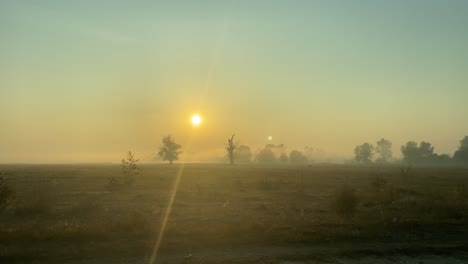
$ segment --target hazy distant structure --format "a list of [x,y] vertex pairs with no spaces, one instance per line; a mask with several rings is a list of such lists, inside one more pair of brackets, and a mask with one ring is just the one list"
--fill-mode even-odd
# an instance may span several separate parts
[[289,160],[291,164],[303,164],[307,163],[308,160],[306,156],[302,154],[302,152],[295,150],[293,150],[289,155]]
[[468,136],[466,136],[460,141],[460,145],[458,149],[454,154],[453,158],[456,162],[457,161],[468,163]]
[[163,138],[162,142],[163,144],[160,149],[158,153],[158,154],[164,162],[165,161],[169,161],[170,165],[171,163],[172,165],[174,160],[178,160],[178,157],[181,152],[179,151],[181,147],[181,145],[177,144],[172,138],[169,134],[168,136],[164,137]]
[[361,163],[372,163],[372,159],[374,155],[374,147],[373,145],[368,143],[365,143],[361,145],[355,147],[354,151],[355,157],[354,161]]
[[231,138],[226,139],[228,140],[227,146],[226,144],[226,149],[228,153],[229,160],[231,165],[234,165],[234,153],[237,148],[236,144],[234,142],[234,138],[235,134],[234,133],[231,137]]
[[241,145],[236,149],[235,154],[235,158],[236,162],[241,163],[250,163],[252,158],[252,153],[250,147],[245,145]]
[[388,161],[392,158],[392,142],[383,138],[376,142],[375,152],[379,155],[376,161],[377,162],[378,162],[384,163]]

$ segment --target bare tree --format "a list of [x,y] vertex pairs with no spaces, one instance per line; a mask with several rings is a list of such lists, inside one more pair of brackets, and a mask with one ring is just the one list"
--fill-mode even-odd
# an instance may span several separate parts
[[172,165],[174,160],[178,160],[178,157],[181,152],[179,150],[181,147],[181,145],[176,143],[169,134],[168,136],[164,137],[162,141],[163,145],[158,153],[158,154],[162,159],[164,161],[169,161],[170,165],[171,163]]
[[230,137],[232,138],[228,138],[228,142],[226,146],[226,150],[227,150],[231,166],[232,165],[234,164],[234,152],[237,148],[237,146],[234,142],[234,138],[235,134],[234,134]]

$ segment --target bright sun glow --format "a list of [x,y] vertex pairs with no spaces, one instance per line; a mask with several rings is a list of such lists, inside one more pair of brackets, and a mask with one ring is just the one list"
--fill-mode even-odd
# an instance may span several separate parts
[[202,118],[198,115],[194,115],[193,117],[192,115],[191,122],[194,126],[197,126],[201,124],[202,120]]

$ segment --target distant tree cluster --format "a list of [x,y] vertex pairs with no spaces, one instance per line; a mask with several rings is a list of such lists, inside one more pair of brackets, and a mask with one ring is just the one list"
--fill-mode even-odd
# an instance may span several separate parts
[[300,151],[296,150],[292,150],[288,155],[285,147],[283,144],[277,145],[272,144],[268,144],[257,154],[256,159],[258,163],[267,164],[277,163],[284,164],[305,164],[308,162],[308,158]]
[[446,162],[451,160],[450,156],[444,154],[440,155],[434,152],[434,148],[430,143],[422,141],[418,144],[413,141],[410,141],[400,148],[403,155],[403,160],[408,163],[427,163],[442,162]]
[[389,161],[392,157],[392,143],[388,140],[383,138],[376,142],[376,147],[368,143],[364,143],[361,145],[356,146],[354,150],[355,158],[354,160],[359,163],[363,163],[367,164],[372,163],[375,156],[377,156],[375,161],[380,163],[384,163]]
[[[461,140],[459,148],[452,157],[446,154],[438,154],[434,152],[434,148],[431,143],[423,141],[418,144],[417,142],[413,141],[408,142],[400,148],[403,157],[403,161],[409,164],[431,164],[452,163],[456,162],[461,163],[468,163],[468,136],[465,136],[465,138]],[[376,147],[368,143],[364,143],[355,147],[354,152],[354,161],[358,163],[368,164],[373,162],[380,163],[384,163],[390,161],[392,158],[392,142],[383,138],[376,143]]]
[[[298,150],[293,150],[288,153],[286,147],[282,144],[276,145],[272,144],[268,144],[254,156],[250,147],[246,145],[240,145],[234,141],[235,134],[228,138],[225,147],[228,159],[230,164],[256,162],[260,164],[271,164],[275,163],[284,164],[307,164],[309,161],[307,155]],[[451,158],[448,154],[438,154],[434,152],[434,147],[428,142],[423,141],[419,143],[412,141],[408,142],[400,148],[403,157],[403,161],[409,164],[461,163],[468,163],[468,136],[465,136],[460,142],[460,146]],[[384,138],[380,138],[374,145],[366,142],[354,148],[354,161],[361,164],[382,163],[387,163],[392,161],[393,157],[392,146],[392,142]],[[163,137],[162,144],[159,150],[158,155],[163,161],[167,161],[171,164],[179,158],[181,146],[170,135]],[[310,148],[305,148],[307,154]]]

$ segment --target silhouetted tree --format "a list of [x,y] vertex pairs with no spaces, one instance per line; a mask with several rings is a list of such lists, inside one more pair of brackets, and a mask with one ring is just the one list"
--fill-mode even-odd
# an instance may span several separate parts
[[417,143],[413,141],[410,141],[405,144],[405,145],[401,147],[401,151],[403,155],[403,160],[406,162],[410,163],[417,162],[420,158],[420,154],[419,150],[418,145]]
[[178,144],[172,139],[173,138],[169,135],[165,137],[164,136],[162,142],[163,144],[158,153],[158,154],[162,159],[164,161],[169,161],[170,164],[172,164],[174,160],[178,160],[178,157],[181,152],[179,150],[182,146]]
[[295,164],[300,164],[307,163],[307,157],[302,154],[302,152],[295,150],[293,150],[289,155],[289,157],[290,163]]
[[373,145],[368,143],[365,143],[361,145],[355,147],[354,151],[355,157],[355,161],[362,163],[371,163],[374,153],[374,149]]
[[276,159],[274,152],[270,149],[272,148],[264,148],[264,149],[260,151],[257,155],[256,160],[260,163],[273,163],[277,160]]
[[383,138],[378,141],[377,140],[375,151],[379,156],[377,159],[377,162],[386,162],[390,159],[392,158],[392,142]]
[[453,159],[457,161],[464,162],[468,163],[468,136],[466,136],[460,141],[460,145],[458,149],[454,154]]
[[287,154],[286,153],[282,153],[279,158],[279,161],[282,163],[287,163],[289,162],[289,158]]
[[135,158],[131,151],[128,151],[127,157],[121,160],[121,167],[123,175],[123,183],[127,185],[131,185],[134,183],[136,176],[137,178],[140,174],[140,169],[137,164],[139,160]]
[[245,145],[239,145],[241,146],[237,147],[235,154],[235,158],[237,162],[242,163],[248,163],[251,161],[252,157],[252,153],[250,147],[249,147]]
[[422,141],[419,146],[420,156],[422,160],[427,160],[431,158],[434,154],[434,148],[430,143]]
[[434,148],[430,143],[422,141],[418,146],[416,142],[412,141],[405,143],[407,144],[401,147],[401,151],[403,155],[403,160],[409,163],[413,163],[430,162],[435,160],[436,156],[436,154],[434,154]]
[[234,163],[234,152],[237,148],[236,144],[234,142],[234,138],[235,134],[233,134],[230,139],[229,137],[228,140],[227,138],[228,142],[226,146],[226,149],[228,153],[230,164],[233,165]]

